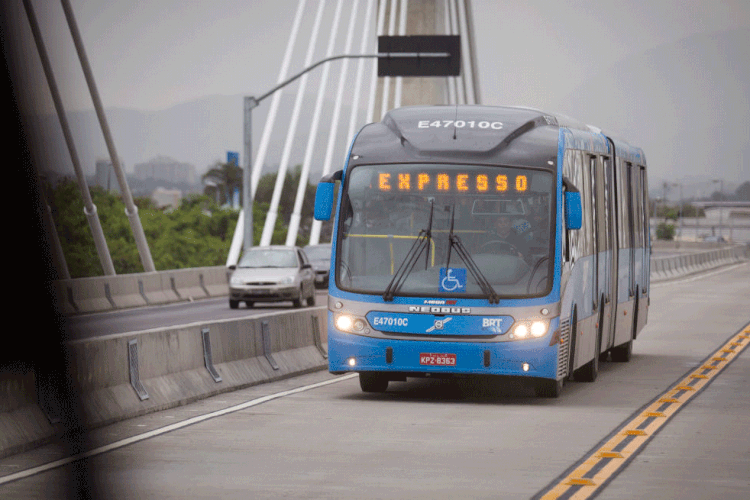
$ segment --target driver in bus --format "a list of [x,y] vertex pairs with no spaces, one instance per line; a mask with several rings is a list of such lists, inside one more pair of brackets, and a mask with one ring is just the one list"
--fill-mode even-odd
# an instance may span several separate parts
[[490,240],[485,244],[488,248],[490,243],[497,240],[508,245],[498,245],[501,252],[523,258],[522,250],[526,249],[523,241],[515,231],[512,226],[513,222],[512,217],[508,214],[500,214],[495,221],[495,225],[494,229],[490,234]]

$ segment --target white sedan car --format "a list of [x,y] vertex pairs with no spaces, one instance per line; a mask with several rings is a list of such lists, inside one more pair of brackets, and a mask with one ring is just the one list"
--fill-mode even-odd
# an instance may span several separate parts
[[269,246],[265,247],[254,247],[243,255],[237,266],[228,267],[233,271],[229,279],[229,308],[236,309],[242,301],[250,308],[256,302],[292,301],[295,307],[301,307],[304,300],[309,307],[315,305],[315,274],[307,256],[300,247],[280,246]]

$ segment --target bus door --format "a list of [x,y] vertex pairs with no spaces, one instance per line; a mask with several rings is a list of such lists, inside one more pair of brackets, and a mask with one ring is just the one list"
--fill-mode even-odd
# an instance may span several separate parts
[[626,193],[626,200],[629,224],[628,230],[629,238],[629,253],[630,257],[629,268],[629,300],[633,298],[635,294],[636,284],[635,263],[636,251],[635,247],[636,243],[635,238],[638,225],[636,222],[636,200],[634,195],[635,191],[635,175],[636,169],[631,162],[627,162],[626,179],[627,188]]
[[[614,340],[612,345],[618,345],[628,340],[630,333],[630,313],[628,303],[632,297],[630,289],[632,278],[631,270],[632,266],[632,239],[630,208],[628,167],[625,161],[617,157],[616,151],[611,164],[612,178],[612,200],[615,237],[613,241],[613,272],[612,277],[614,294],[612,298],[614,313]],[[610,143],[614,148],[614,143]]]
[[592,245],[593,249],[592,254],[593,259],[592,264],[592,290],[593,312],[596,314],[601,306],[600,301],[599,276],[599,253],[600,249],[598,245],[599,241],[598,235],[601,218],[598,213],[598,194],[596,178],[597,176],[597,156],[589,156],[588,171],[584,175],[588,174],[588,178],[587,182],[589,189],[586,190],[590,197],[590,204],[591,210],[588,212],[591,214],[589,222],[591,230]]
[[612,164],[611,159],[607,157],[602,157],[601,168],[597,180],[597,192],[602,194],[598,197],[602,222],[598,232],[600,243],[599,247],[604,261],[602,268],[603,287],[603,335],[602,344],[606,349],[614,344],[614,307],[616,303],[616,292],[617,256],[615,236],[615,222],[613,202],[614,196],[614,188]]
[[640,205],[642,210],[640,222],[642,238],[643,258],[643,265],[641,287],[641,293],[646,295],[648,287],[650,272],[650,249],[649,210],[645,168],[641,166],[639,169],[639,189]]
[[638,170],[639,176],[639,194],[641,210],[641,217],[639,221],[641,237],[641,256],[642,262],[640,280],[637,321],[638,321],[636,334],[645,325],[649,306],[648,299],[648,290],[650,286],[650,255],[651,251],[650,242],[649,217],[648,191],[646,173],[645,167],[639,166]]

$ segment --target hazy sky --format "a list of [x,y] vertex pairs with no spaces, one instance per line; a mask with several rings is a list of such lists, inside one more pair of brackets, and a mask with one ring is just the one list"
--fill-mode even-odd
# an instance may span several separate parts
[[[165,0],[141,1],[102,0],[71,0],[104,105],[155,111],[209,95],[256,95],[270,88],[276,81],[298,0]],[[609,116],[582,109],[580,115],[566,108],[571,93],[611,71],[621,63],[700,34],[750,33],[750,0],[723,1],[711,0],[526,0],[520,1],[472,0],[482,102],[486,104],[528,105],[554,112],[561,110],[583,120]],[[59,2],[33,0],[67,109],[90,109],[91,104]],[[742,79],[740,90],[747,88],[750,63],[750,35],[745,45],[737,48],[745,57],[731,59],[738,74],[712,76],[712,78]],[[40,87],[37,105],[51,107],[32,42],[22,44],[27,50],[28,69]],[[741,158],[723,174],[734,183],[750,179],[750,167],[739,163],[750,162],[744,144],[731,154]],[[750,109],[746,97],[731,118],[742,122],[723,125],[745,127],[739,138],[747,141],[750,119],[744,111]],[[19,0],[15,36],[23,40],[30,32]],[[633,134],[639,128],[623,123],[593,123],[601,128]],[[304,48],[295,53],[292,69],[302,68]],[[312,17],[318,0],[307,0],[307,17]],[[698,164],[684,173],[689,176],[704,173]],[[657,174],[670,176],[668,167],[654,166]],[[641,137],[625,137],[635,143],[653,134],[650,130]],[[687,66],[696,65],[689,54],[684,54]],[[326,42],[319,42],[321,58]],[[636,81],[642,76],[635,74],[627,77]],[[653,158],[655,152],[646,150],[647,158]],[[670,161],[658,154],[662,164]]]

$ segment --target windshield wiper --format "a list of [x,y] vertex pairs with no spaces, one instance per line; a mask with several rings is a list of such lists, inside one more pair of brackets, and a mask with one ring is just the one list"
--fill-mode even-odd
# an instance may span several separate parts
[[451,219],[449,235],[449,244],[447,252],[446,270],[450,268],[450,264],[451,252],[454,245],[456,246],[456,252],[461,258],[472,275],[479,285],[484,294],[488,297],[490,304],[497,304],[499,301],[499,297],[492,286],[480,270],[463,244],[458,236],[454,234],[455,203],[454,202],[451,213]]
[[384,301],[392,301],[395,295],[401,287],[419,259],[423,251],[427,249],[425,264],[425,269],[427,269],[429,262],[429,246],[432,238],[431,233],[434,210],[434,199],[430,199],[431,206],[427,229],[422,229],[415,240],[393,277],[388,284],[383,294]]

